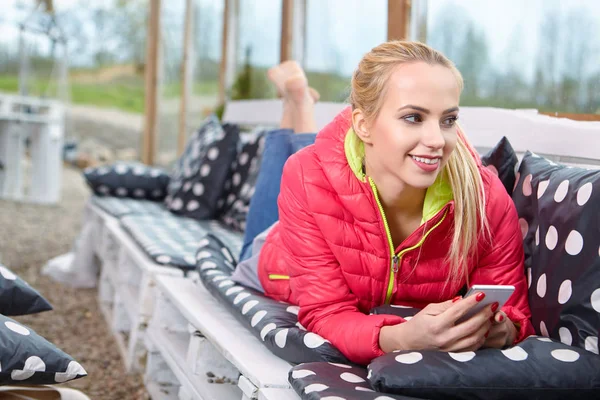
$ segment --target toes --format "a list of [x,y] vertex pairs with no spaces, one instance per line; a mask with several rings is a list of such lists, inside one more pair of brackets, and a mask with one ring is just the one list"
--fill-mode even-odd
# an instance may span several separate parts
[[315,103],[320,100],[320,95],[318,91],[315,89],[311,87],[309,87],[309,93],[311,97]]

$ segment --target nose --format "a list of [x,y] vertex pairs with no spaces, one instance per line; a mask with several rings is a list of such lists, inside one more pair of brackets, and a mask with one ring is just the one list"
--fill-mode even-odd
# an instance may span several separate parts
[[441,128],[438,123],[434,123],[424,127],[422,134],[422,143],[427,147],[433,149],[439,149],[443,148],[445,144],[445,139]]

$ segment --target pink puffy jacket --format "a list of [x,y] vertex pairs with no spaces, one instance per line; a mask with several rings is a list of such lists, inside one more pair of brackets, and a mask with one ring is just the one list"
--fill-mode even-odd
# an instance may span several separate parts
[[[318,134],[315,144],[304,149],[292,156],[285,165],[278,202],[280,221],[267,238],[259,259],[259,278],[268,297],[300,305],[299,321],[303,326],[327,339],[353,362],[365,364],[383,353],[378,344],[380,327],[404,322],[403,318],[390,315],[367,315],[371,308],[387,303],[422,308],[433,302],[440,302],[453,298],[466,282],[452,281],[445,286],[450,269],[445,261],[451,243],[454,209],[451,190],[447,184],[437,183],[428,189],[423,212],[424,225],[411,234],[398,248],[393,249],[385,221],[378,205],[377,189],[362,172],[361,161],[364,147],[350,128],[350,110],[346,109]],[[469,283],[515,285],[516,292],[502,309],[512,321],[520,325],[518,341],[533,333],[527,297],[527,282],[524,274],[522,236],[513,202],[497,176],[481,165],[480,169],[486,195],[486,210],[493,241],[481,243],[477,258],[471,256]]]

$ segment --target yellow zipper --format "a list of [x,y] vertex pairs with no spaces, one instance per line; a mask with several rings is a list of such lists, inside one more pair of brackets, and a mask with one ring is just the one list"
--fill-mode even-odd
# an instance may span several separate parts
[[442,223],[447,215],[447,211],[445,212],[443,217],[431,228],[426,232],[418,243],[408,248],[402,250],[397,254],[394,253],[395,250],[384,210],[379,199],[377,189],[371,178],[369,176],[369,182],[374,194],[380,212],[382,216],[387,237],[390,249],[391,261],[390,275],[386,294],[385,303],[389,304],[391,300],[395,278],[395,275],[398,271],[400,261],[405,253],[421,246],[424,242],[430,233]]
[[271,280],[288,280],[291,278],[287,275],[275,274],[269,274],[268,277]]

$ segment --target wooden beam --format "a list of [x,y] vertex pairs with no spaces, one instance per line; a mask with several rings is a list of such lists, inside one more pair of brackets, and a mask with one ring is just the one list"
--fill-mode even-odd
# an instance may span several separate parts
[[549,116],[559,118],[566,118],[579,121],[600,121],[600,114],[583,114],[571,113],[549,112],[540,112],[540,114],[548,115]]
[[159,60],[160,56],[159,49],[159,45],[161,36],[160,31],[160,22],[161,0],[150,0],[150,8],[149,12],[145,74],[145,116],[144,131],[142,141],[142,161],[146,164],[153,165],[156,152],[157,134],[156,126],[158,110],[158,94]]
[[293,45],[294,37],[293,33],[294,23],[294,0],[282,0],[281,30],[280,49],[280,62],[284,62],[293,58]]
[[187,111],[191,86],[193,82],[191,62],[192,44],[192,36],[194,13],[194,5],[193,0],[186,0],[186,6],[184,20],[184,36],[183,41],[184,45],[181,69],[181,98],[179,116],[179,126],[177,152],[178,156],[183,153],[187,140]]
[[388,0],[388,15],[387,36],[387,40],[407,40],[408,35],[410,0]]

